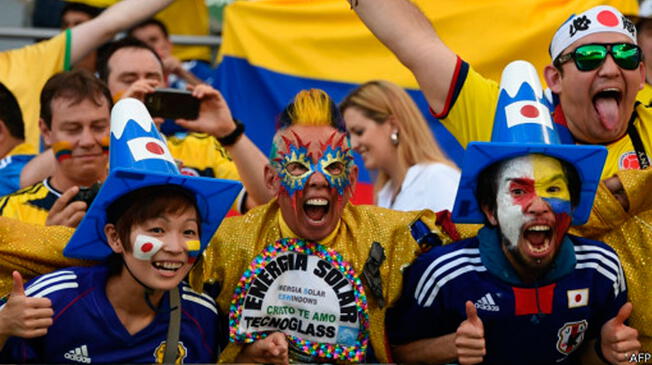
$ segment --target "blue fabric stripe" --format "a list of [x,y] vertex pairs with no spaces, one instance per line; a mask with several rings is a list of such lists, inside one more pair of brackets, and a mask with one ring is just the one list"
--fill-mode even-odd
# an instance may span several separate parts
[[[213,85],[223,94],[231,109],[233,116],[243,122],[246,126],[246,133],[265,154],[269,152],[276,125],[276,117],[288,103],[292,101],[295,94],[302,89],[317,88],[325,90],[336,102],[340,102],[358,84],[323,80],[300,77],[274,72],[264,68],[252,65],[244,59],[225,55],[216,71],[216,77]],[[430,114],[426,101],[420,91],[408,90],[426,118],[439,143],[453,161],[460,165],[463,157],[463,150],[452,135]],[[365,169],[360,157],[356,153],[355,160],[360,169],[360,182],[369,184],[373,178]]]

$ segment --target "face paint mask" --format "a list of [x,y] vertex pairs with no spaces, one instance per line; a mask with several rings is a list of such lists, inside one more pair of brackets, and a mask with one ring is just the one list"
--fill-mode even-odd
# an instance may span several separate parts
[[337,132],[333,133],[325,143],[321,145],[321,153],[318,154],[319,158],[317,162],[313,163],[314,154],[308,152],[310,143],[304,144],[297,134],[293,132],[298,144],[298,146],[285,137],[283,139],[287,147],[287,152],[279,152],[279,157],[272,161],[277,170],[283,187],[291,197],[298,191],[302,191],[311,175],[318,171],[323,174],[331,187],[337,190],[339,195],[343,196],[346,188],[350,185],[350,172],[353,161],[350,148],[345,145],[346,136],[342,135],[333,148],[333,140]]
[[529,205],[537,196],[549,205],[556,218],[556,224],[563,228],[567,228],[563,222],[569,221],[571,213],[570,194],[566,177],[558,160],[539,155],[530,155],[508,161],[500,170],[498,175],[497,214],[501,231],[507,240],[509,249],[515,249],[518,243],[522,227],[535,218],[531,215],[526,213]]
[[163,247],[164,243],[160,240],[156,238],[149,236],[140,234],[136,238],[134,243],[133,252],[133,256],[137,259],[145,261],[150,261],[153,256]]

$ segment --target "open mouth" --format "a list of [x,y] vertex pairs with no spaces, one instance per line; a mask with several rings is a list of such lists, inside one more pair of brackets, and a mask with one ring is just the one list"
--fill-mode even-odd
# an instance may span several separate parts
[[325,218],[328,213],[330,208],[330,204],[327,199],[319,198],[313,198],[305,201],[303,205],[304,212],[308,218],[316,223],[321,223]]
[[551,226],[539,224],[528,227],[523,234],[524,238],[527,243],[527,249],[532,256],[537,257],[545,256],[550,250],[552,246],[552,239],[553,231]]
[[157,262],[152,262],[152,265],[155,269],[164,271],[169,272],[175,272],[179,270],[183,265],[184,264],[180,262],[164,261],[155,261]]
[[610,130],[616,127],[619,121],[619,105],[623,96],[622,91],[616,88],[608,88],[600,91],[593,96],[593,101],[594,107],[600,118],[600,120],[606,129]]

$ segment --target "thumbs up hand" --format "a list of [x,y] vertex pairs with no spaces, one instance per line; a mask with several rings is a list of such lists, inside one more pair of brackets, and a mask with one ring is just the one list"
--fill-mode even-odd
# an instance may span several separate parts
[[605,359],[613,364],[630,364],[629,359],[633,353],[637,353],[640,349],[641,345],[638,339],[638,331],[635,329],[624,324],[631,314],[632,310],[632,305],[629,301],[621,307],[617,315],[602,326],[601,331],[601,341],[600,345]]
[[34,298],[26,296],[23,287],[23,280],[19,272],[15,271],[12,273],[13,279],[13,286],[8,301],[0,311],[0,338],[5,337],[14,336],[26,338],[30,338],[42,336],[46,334],[48,329],[52,324],[53,309],[50,300],[46,298]]
[[478,316],[476,308],[471,301],[465,302],[467,319],[460,324],[456,332],[455,343],[459,363],[462,365],[481,363],[486,352],[483,325],[481,320]]

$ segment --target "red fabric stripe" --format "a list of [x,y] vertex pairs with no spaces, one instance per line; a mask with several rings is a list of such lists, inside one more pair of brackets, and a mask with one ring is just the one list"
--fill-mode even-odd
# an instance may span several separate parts
[[95,289],[96,288],[92,287],[87,290],[79,295],[64,307],[63,307],[61,311],[53,317],[53,323],[69,308],[75,303],[82,298],[87,295]]
[[440,113],[436,113],[432,108],[430,108],[431,114],[436,118],[441,119],[447,115],[450,109],[452,100],[455,92],[456,85],[458,81],[459,73],[461,68],[462,62],[461,58],[458,55],[454,73],[451,82],[449,86],[449,90],[447,96],[443,109]]
[[[513,287],[515,303],[515,315],[524,315],[540,313],[548,314],[552,314],[552,306],[554,295],[554,289],[556,285],[554,283],[537,289],[533,288],[521,288]],[[539,302],[537,306],[537,290]]]

